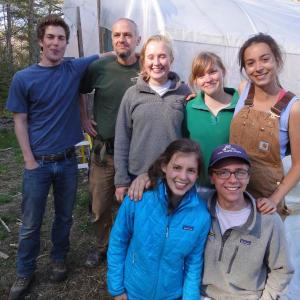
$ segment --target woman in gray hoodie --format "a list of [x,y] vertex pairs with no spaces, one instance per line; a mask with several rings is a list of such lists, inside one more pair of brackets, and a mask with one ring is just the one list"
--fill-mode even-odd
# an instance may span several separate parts
[[161,154],[170,142],[182,137],[182,124],[184,116],[185,102],[186,96],[191,92],[187,85],[180,81],[178,75],[170,71],[170,68],[174,58],[171,43],[165,36],[159,35],[154,35],[149,38],[144,45],[141,52],[140,59],[141,74],[136,84],[127,90],[122,100],[119,110],[116,126],[114,152],[116,197],[118,201],[122,201],[133,178],[141,174],[146,172],[155,158]]

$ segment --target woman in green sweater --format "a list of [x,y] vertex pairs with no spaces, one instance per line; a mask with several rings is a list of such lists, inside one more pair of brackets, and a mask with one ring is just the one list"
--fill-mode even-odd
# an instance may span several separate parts
[[[228,88],[224,87],[224,79],[226,71],[220,57],[213,53],[209,52],[200,52],[195,58],[193,62],[190,78],[190,85],[197,93],[197,97],[187,103],[185,121],[188,136],[200,145],[203,153],[204,163],[205,169],[207,170],[209,158],[212,152],[216,147],[229,141],[229,133],[231,121],[238,98],[238,94],[236,90],[232,88]],[[200,192],[204,192],[211,187],[208,176],[204,175],[200,180]],[[206,174],[208,172],[202,172]]]

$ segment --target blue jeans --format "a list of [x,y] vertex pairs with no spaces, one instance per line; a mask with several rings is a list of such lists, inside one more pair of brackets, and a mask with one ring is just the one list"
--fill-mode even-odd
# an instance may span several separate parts
[[22,216],[22,224],[19,235],[19,243],[17,261],[17,275],[21,277],[28,277],[32,275],[36,268],[36,259],[40,250],[40,231],[47,201],[48,194],[52,184],[54,198],[55,216],[53,221],[51,238],[53,246],[51,252],[51,259],[54,261],[61,261],[65,260],[69,247],[69,236],[72,223],[72,213],[76,198],[77,184],[77,162],[74,154],[74,157],[56,162],[38,161],[39,167],[32,170],[24,170],[23,183]]

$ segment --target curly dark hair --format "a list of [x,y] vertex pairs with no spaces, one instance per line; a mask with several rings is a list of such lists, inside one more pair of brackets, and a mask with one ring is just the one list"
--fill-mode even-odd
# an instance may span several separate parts
[[41,19],[37,27],[37,36],[38,40],[42,41],[44,37],[46,28],[49,26],[59,26],[63,28],[65,32],[66,36],[66,39],[67,43],[68,43],[70,35],[70,30],[68,25],[60,16],[52,14],[51,16],[51,14]]

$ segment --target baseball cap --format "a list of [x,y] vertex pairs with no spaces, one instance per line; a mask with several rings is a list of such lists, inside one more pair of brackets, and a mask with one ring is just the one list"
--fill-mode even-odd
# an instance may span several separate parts
[[216,163],[224,159],[229,158],[238,158],[244,160],[247,164],[251,165],[250,160],[245,150],[241,147],[237,145],[233,144],[224,144],[220,146],[219,146],[215,149],[211,155],[209,163],[209,168],[213,167]]

